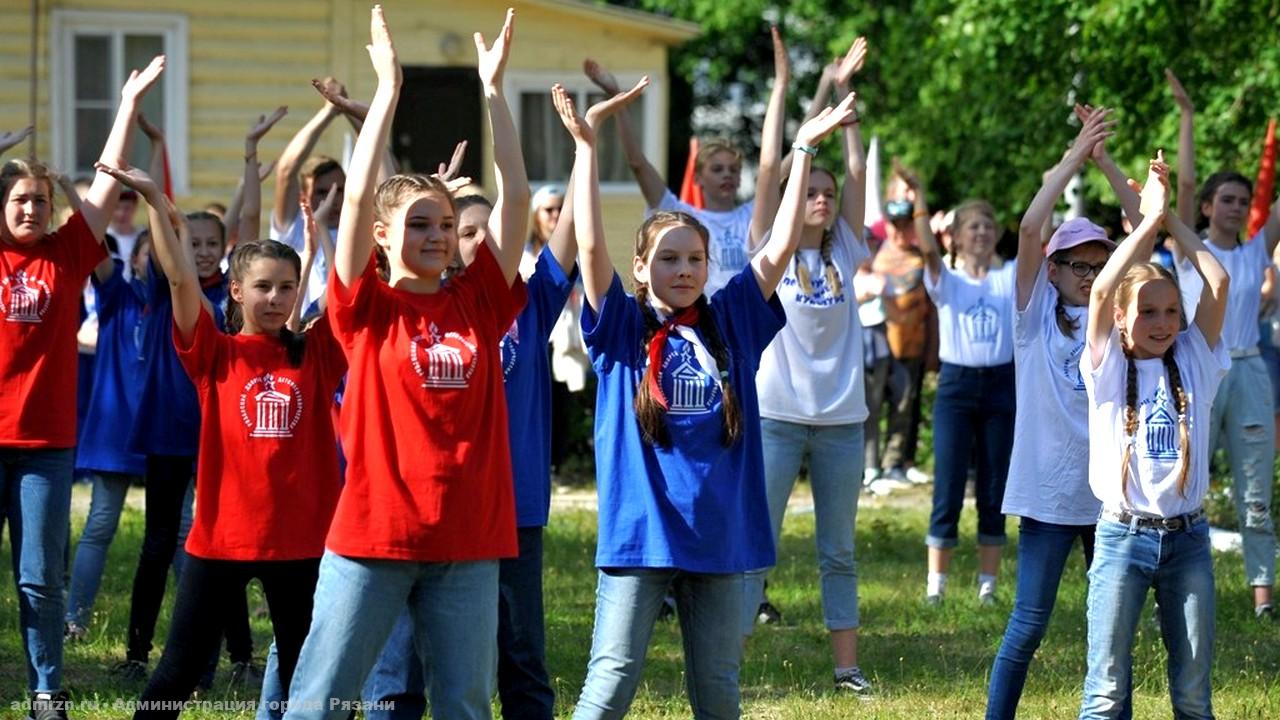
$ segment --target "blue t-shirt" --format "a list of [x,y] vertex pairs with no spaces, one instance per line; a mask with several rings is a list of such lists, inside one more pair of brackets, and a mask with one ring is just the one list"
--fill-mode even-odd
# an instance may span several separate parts
[[544,248],[537,258],[535,271],[527,281],[527,303],[500,342],[501,355],[508,412],[509,435],[518,527],[541,527],[547,524],[550,496],[550,371],[548,351],[549,336],[576,281],[576,266],[567,278],[549,248]]
[[625,292],[616,273],[597,314],[588,306],[581,315],[585,339],[598,379],[595,430],[599,524],[596,564],[600,567],[658,567],[705,573],[735,573],[774,565],[775,553],[766,498],[755,374],[764,349],[785,323],[784,311],[776,295],[766,301],[749,265],[710,298],[710,311],[730,354],[729,379],[742,411],[742,437],[729,448],[722,444],[722,396],[715,373],[701,367],[691,344],[672,332],[664,350],[661,386],[671,405],[666,417],[673,445],[669,450],[646,443],[635,417],[632,400],[647,366],[645,318],[636,300]]
[[112,275],[102,283],[95,274],[91,276],[96,293],[96,305],[99,324],[96,355],[85,421],[80,424],[76,461],[76,470],[143,475],[146,457],[126,450],[124,441],[134,421],[143,374],[143,359],[139,350],[140,323],[145,303],[145,287],[140,281],[124,279],[121,260],[115,260]]
[[[144,358],[143,385],[129,446],[131,451],[147,455],[191,456],[197,455],[200,421],[200,411],[197,395],[188,375],[178,359],[173,342],[172,298],[168,281],[153,258],[150,264],[146,286],[148,303],[144,312],[141,348]],[[224,313],[227,296],[226,278],[204,288],[204,293],[213,306],[215,323],[221,331],[225,324]]]

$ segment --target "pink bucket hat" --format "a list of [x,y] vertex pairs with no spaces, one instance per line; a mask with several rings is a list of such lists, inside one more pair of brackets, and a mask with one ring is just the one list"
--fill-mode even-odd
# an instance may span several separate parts
[[1083,217],[1077,217],[1064,222],[1053,234],[1045,248],[1045,255],[1050,256],[1059,251],[1069,249],[1088,242],[1102,242],[1110,251],[1116,247],[1116,243],[1108,239],[1106,231],[1101,227]]

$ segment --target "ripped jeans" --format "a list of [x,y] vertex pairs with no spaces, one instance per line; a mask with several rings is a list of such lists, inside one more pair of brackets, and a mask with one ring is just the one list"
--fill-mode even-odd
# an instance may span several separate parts
[[1233,358],[1231,369],[1221,384],[1213,404],[1210,432],[1214,447],[1225,447],[1230,463],[1233,481],[1232,494],[1241,531],[1246,580],[1252,586],[1270,586],[1275,584],[1276,539],[1271,509],[1273,473],[1275,450],[1273,401],[1270,376],[1262,357],[1255,355]]

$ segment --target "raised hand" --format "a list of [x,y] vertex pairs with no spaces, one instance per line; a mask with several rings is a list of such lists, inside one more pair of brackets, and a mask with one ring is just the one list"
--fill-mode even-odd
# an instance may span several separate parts
[[1166,68],[1164,72],[1172,93],[1180,109],[1185,112],[1190,113],[1194,112],[1194,106],[1187,92],[1177,77],[1170,68]]
[[796,133],[795,142],[802,145],[815,146],[823,140],[845,121],[855,116],[853,105],[856,99],[856,93],[851,92],[834,108],[829,107],[820,112],[817,116],[803,124]]
[[256,146],[257,142],[280,120],[287,114],[287,106],[280,106],[270,115],[260,115],[255,124],[251,126],[246,136],[246,146],[250,143]]
[[[316,213],[312,210],[309,198],[304,194],[299,196],[299,208],[303,221],[304,252],[312,257],[316,255],[318,248],[320,229]],[[325,206],[332,206],[335,195],[336,184],[322,205],[322,210],[326,209]]]
[[773,49],[775,82],[785,83],[789,81],[790,73],[790,64],[786,48],[779,31],[776,26],[771,26],[770,30]]
[[1146,181],[1140,191],[1140,211],[1144,218],[1153,217],[1161,220],[1167,210],[1169,191],[1169,168],[1164,159],[1163,150],[1157,150],[1157,157],[1149,161],[1149,169]]
[[120,167],[114,167],[97,161],[94,168],[99,172],[105,173],[127,187],[135,191],[151,204],[156,197],[160,195],[160,191],[154,180],[146,173],[140,169],[124,165]]
[[340,186],[335,183],[330,188],[325,198],[317,208],[311,209],[309,197],[304,193],[299,193],[299,203],[300,211],[305,205],[305,210],[310,216],[309,221],[313,221],[328,227],[328,222],[334,212],[338,210],[336,198]]
[[165,68],[166,56],[158,55],[141,71],[133,70],[121,91],[122,101],[136,103],[155,83]]
[[367,104],[350,98],[347,96],[345,87],[332,76],[318,79],[312,78],[311,84],[327,102],[339,111],[356,120],[362,121],[366,118],[369,108]]
[[390,32],[381,5],[375,5],[371,10],[370,30],[371,42],[366,47],[380,84],[390,84],[398,89],[402,82],[402,74]]
[[478,59],[478,71],[481,79],[486,88],[501,90],[503,73],[508,59],[513,31],[514,9],[508,8],[504,23],[492,47],[487,47],[483,35],[479,32],[474,33],[474,38]]
[[17,131],[0,133],[0,154],[19,144],[34,132],[34,126],[29,126]]
[[583,70],[585,75],[602,90],[611,95],[615,95],[622,91],[614,75],[607,70],[594,59],[588,58],[583,61]]
[[860,36],[855,39],[847,53],[838,61],[833,78],[838,86],[847,86],[853,75],[857,74],[863,67],[868,51],[868,44],[865,36]]
[[1082,120],[1081,128],[1064,159],[1069,158],[1077,167],[1091,157],[1100,157],[1100,153],[1105,153],[1104,141],[1113,134],[1114,121],[1108,121],[1107,117],[1111,110],[1107,108],[1086,108],[1076,104],[1076,116]]
[[563,124],[577,143],[594,146],[596,138],[594,130],[578,112],[572,99],[563,86],[557,83],[551,89],[553,104]]
[[440,180],[446,183],[456,177],[461,168],[461,165],[464,159],[468,141],[462,140],[457,144],[448,164],[443,163],[439,163],[436,175]]
[[590,107],[585,116],[585,120],[593,130],[598,130],[601,123],[619,111],[632,103],[642,93],[649,83],[649,79],[647,75],[639,80],[636,85],[624,93],[617,93],[610,97],[600,101]]

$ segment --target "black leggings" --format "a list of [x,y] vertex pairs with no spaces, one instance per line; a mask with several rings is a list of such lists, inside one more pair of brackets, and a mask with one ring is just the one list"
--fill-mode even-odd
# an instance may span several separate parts
[[[279,674],[283,697],[287,697],[293,672],[311,621],[313,597],[319,570],[320,558],[291,561],[229,561],[188,557],[180,582],[169,633],[162,656],[143,693],[135,718],[175,718],[179,712],[170,705],[189,699],[211,653],[216,651],[228,608],[237,597],[243,598],[247,582],[256,577],[262,584],[272,621],[278,654]],[[150,709],[149,703],[165,703],[166,709]]]

